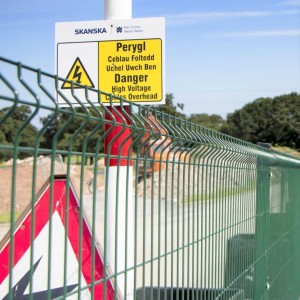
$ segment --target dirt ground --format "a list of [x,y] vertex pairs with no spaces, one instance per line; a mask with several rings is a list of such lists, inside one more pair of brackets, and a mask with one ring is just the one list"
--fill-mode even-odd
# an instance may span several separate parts
[[[33,191],[33,172],[34,166],[32,157],[22,161],[18,161],[16,169],[16,175],[13,176],[13,168],[11,162],[7,162],[7,166],[1,167],[0,170],[0,214],[9,212],[11,208],[11,199],[15,199],[15,210],[18,212],[22,212],[27,206],[31,202],[32,196],[37,194],[45,182],[49,179],[51,172],[51,160],[47,157],[41,157],[37,160],[36,173],[36,182],[35,191]],[[77,193],[79,194],[80,188],[80,183],[81,165],[71,165],[70,168],[71,179]],[[84,178],[83,190],[84,194],[89,193],[89,187],[88,182],[93,179],[93,173],[89,168],[85,168],[83,180]],[[59,160],[55,162],[54,172],[56,175],[61,174],[66,174],[67,168],[66,164]],[[98,176],[98,184],[103,186],[103,176]],[[13,177],[15,178],[15,189],[12,190],[13,181],[12,180]]]
[[[7,162],[7,166],[0,167],[0,214],[7,213],[11,210],[11,199],[15,199],[15,210],[20,213],[31,203],[32,196],[37,194],[45,182],[49,179],[51,172],[51,159],[48,157],[39,157],[36,166],[36,182],[35,191],[32,190],[33,186],[32,181],[34,166],[32,158],[30,158],[17,162],[16,172],[16,176],[12,176],[13,169],[12,162]],[[185,199],[176,199],[181,195],[184,188],[186,194],[189,188],[191,192],[196,187],[193,185],[189,185],[189,179],[193,173],[193,169],[186,168],[185,172],[185,182],[183,185],[182,176],[182,169],[174,168],[170,165],[169,171],[163,170],[155,172],[152,176],[138,182],[136,190],[135,187],[135,174],[133,174],[134,181],[133,188],[134,196],[137,192],[137,197],[142,200],[145,196],[148,199],[154,199],[181,201]],[[70,176],[74,187],[78,196],[80,193],[81,165],[70,165]],[[94,175],[93,171],[93,167],[85,167],[83,179],[83,194],[91,194],[88,183],[92,180]],[[60,160],[55,161],[54,174],[67,174],[67,165]],[[105,186],[104,181],[104,172],[97,175],[97,191],[103,191]],[[12,195],[12,178],[15,177],[15,188]]]

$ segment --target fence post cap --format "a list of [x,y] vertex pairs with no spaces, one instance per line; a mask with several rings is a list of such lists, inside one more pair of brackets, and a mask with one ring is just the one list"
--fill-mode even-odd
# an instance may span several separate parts
[[257,142],[257,145],[265,148],[270,149],[272,148],[272,144],[271,143]]

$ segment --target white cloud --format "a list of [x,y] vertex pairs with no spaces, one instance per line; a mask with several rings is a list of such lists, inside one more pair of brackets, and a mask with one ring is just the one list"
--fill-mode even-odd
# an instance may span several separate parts
[[[249,11],[227,12],[194,12],[178,14],[170,15],[166,16],[168,26],[169,25],[183,25],[194,24],[200,22],[221,19],[244,18],[270,17],[284,15],[290,15],[299,14],[300,12],[299,10],[283,10],[279,11]],[[300,0],[294,0],[299,2]]]
[[300,36],[300,30],[296,29],[298,30],[280,30],[260,31],[240,32],[228,32],[212,34],[208,35],[208,37],[213,38],[250,38],[271,37],[296,37]]

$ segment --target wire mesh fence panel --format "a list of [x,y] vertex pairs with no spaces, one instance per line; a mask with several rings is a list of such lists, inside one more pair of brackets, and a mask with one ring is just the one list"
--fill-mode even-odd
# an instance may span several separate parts
[[[300,196],[300,161],[290,156],[227,136],[145,106],[131,103],[112,95],[68,81],[69,90],[67,98],[62,87],[66,80],[0,57],[0,299],[229,299],[299,299],[300,293],[298,281],[300,267],[299,250],[300,222],[298,216]],[[101,104],[101,95],[111,100],[111,107]],[[84,89],[85,99],[76,95],[77,89]],[[57,106],[56,98],[65,99],[65,105]],[[99,98],[98,106],[88,100]]]

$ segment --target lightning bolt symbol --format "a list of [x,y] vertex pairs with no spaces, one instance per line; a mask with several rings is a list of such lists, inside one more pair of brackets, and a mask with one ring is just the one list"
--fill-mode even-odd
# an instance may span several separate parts
[[[48,294],[50,294],[50,299],[54,299],[58,297],[64,296],[64,292],[68,293],[75,289],[77,286],[77,284],[75,284],[63,287],[50,289],[50,291],[44,290],[46,291],[41,291],[32,293],[31,295],[27,294],[25,294],[25,291],[28,285],[29,285],[30,279],[33,275],[37,268],[42,258],[41,256],[39,259],[33,266],[32,275],[30,271],[30,270],[25,274],[13,288],[11,292],[12,295],[14,300],[30,300],[28,299],[42,300],[47,299]],[[6,300],[11,299],[9,293],[1,300]]]
[[72,80],[73,79],[77,79],[77,80],[76,82],[80,84],[81,82],[81,78],[82,72],[79,72],[80,66],[76,66],[73,76]]

